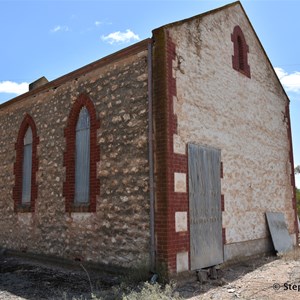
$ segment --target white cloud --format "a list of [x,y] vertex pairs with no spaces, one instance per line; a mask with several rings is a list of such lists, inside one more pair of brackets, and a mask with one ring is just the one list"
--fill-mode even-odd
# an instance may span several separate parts
[[59,25],[55,26],[52,30],[51,28],[50,32],[55,33],[60,31],[64,31],[65,32],[69,31],[69,27],[68,26],[64,26]]
[[300,93],[300,72],[287,73],[284,69],[278,67],[274,67],[275,71],[285,89],[288,91],[293,92]]
[[3,81],[1,82],[0,83],[0,93],[10,93],[18,95],[22,94],[28,91],[29,85],[29,84],[25,82],[21,83],[18,83],[10,81]]
[[130,29],[127,29],[126,32],[121,32],[119,31],[111,33],[106,36],[101,36],[102,40],[107,42],[110,44],[115,44],[128,43],[132,41],[136,41],[140,40],[139,36],[131,31]]
[[98,20],[94,22],[94,24],[97,28],[98,27],[102,25],[110,25],[113,23],[111,22],[105,21],[107,20],[101,21]]

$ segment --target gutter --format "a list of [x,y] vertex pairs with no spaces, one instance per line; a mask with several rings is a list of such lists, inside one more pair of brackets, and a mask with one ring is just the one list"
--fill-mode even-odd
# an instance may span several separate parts
[[153,112],[152,81],[152,50],[153,42],[151,39],[148,44],[148,56],[147,60],[148,68],[148,140],[149,146],[148,144],[149,150],[149,179],[150,201],[150,271],[154,273],[156,269],[156,265],[155,260],[156,262],[155,227],[155,207],[154,184],[154,170],[153,147]]

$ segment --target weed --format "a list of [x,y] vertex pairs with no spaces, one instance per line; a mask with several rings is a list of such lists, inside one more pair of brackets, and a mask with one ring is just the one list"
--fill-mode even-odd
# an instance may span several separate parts
[[163,287],[159,284],[153,284],[153,285],[147,282],[145,282],[140,286],[138,290],[133,290],[129,293],[127,294],[123,294],[122,299],[123,300],[168,300],[172,299],[177,300],[181,299],[176,291],[174,293],[175,287],[176,286],[172,284],[168,284]]
[[80,265],[85,272],[88,278],[90,286],[91,294],[92,296],[93,294],[93,289],[90,277],[88,272],[85,267],[81,264]]
[[122,278],[122,282],[123,282],[129,285],[130,284],[137,284],[141,282],[147,281],[149,279],[150,275],[149,269],[149,265],[146,263],[140,262],[134,269],[128,270],[128,272]]

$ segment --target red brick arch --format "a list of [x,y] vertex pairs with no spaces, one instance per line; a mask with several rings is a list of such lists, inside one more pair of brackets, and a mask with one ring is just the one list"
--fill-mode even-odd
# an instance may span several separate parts
[[[75,102],[70,112],[67,126],[64,133],[66,140],[66,150],[64,154],[64,165],[66,169],[66,176],[63,188],[63,195],[65,198],[65,212],[96,212],[96,197],[100,192],[100,185],[99,180],[97,177],[97,163],[100,159],[100,148],[97,142],[97,129],[100,128],[100,122],[97,118],[96,110],[92,101],[87,95],[81,94]],[[88,204],[75,205],[74,201],[75,191],[75,156],[76,134],[76,124],[82,107],[86,107],[90,115],[90,198]]]
[[[35,203],[37,196],[38,191],[38,187],[36,181],[36,173],[38,168],[37,146],[39,143],[39,138],[37,135],[37,131],[35,123],[32,117],[28,114],[26,114],[21,124],[15,146],[16,154],[16,160],[14,165],[15,185],[13,189],[14,211],[17,212],[35,212]],[[32,167],[31,190],[31,200],[29,204],[22,204],[23,163],[24,149],[24,137],[29,126],[32,131],[33,142],[32,140]]]
[[232,57],[232,63],[233,69],[234,69],[245,75],[250,78],[251,78],[250,69],[250,67],[248,63],[248,57],[249,47],[246,42],[244,35],[239,25],[235,26],[232,34],[231,35],[231,41],[233,42],[234,50],[234,54]]

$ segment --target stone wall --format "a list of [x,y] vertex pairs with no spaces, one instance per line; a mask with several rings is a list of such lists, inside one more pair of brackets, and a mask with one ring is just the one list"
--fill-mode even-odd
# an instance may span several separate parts
[[[149,258],[149,175],[148,152],[148,95],[147,42],[144,41],[109,57],[82,68],[0,106],[0,247],[17,250],[59,256],[71,259],[91,260],[102,263],[126,266],[135,266],[140,263],[146,263]],[[66,179],[66,169],[63,162],[66,143],[64,133],[72,107],[80,95],[85,95],[93,102],[100,125],[97,131],[97,143],[100,147],[100,160],[97,165],[97,177],[100,183],[100,189],[97,193],[96,202],[96,212],[66,212],[63,194],[63,186]],[[13,190],[15,185],[14,166],[16,159],[16,151],[15,146],[21,124],[27,113],[35,123],[38,137],[37,152],[38,169],[36,173],[37,195],[35,202],[34,212],[14,212]]]
[[[265,215],[265,211],[284,212],[289,232],[295,244],[297,232],[291,140],[290,136],[289,101],[240,3],[234,3],[219,9],[181,21],[164,26],[153,31],[154,39],[154,87],[155,171],[157,175],[156,194],[156,227],[158,260],[165,264],[170,273],[188,271],[190,266],[189,196],[188,161],[187,144],[192,143],[221,150],[221,185],[222,237],[224,245],[224,261],[232,259],[265,252],[273,250]],[[241,49],[248,56],[241,55],[245,69],[240,71],[238,52],[234,50],[234,42],[239,43],[237,32],[242,32],[243,36]]]
[[[173,76],[176,81],[176,93],[173,97],[173,109],[177,124],[173,137],[174,153],[185,155],[187,142],[221,149],[223,172],[222,185],[223,215],[223,233],[225,245],[225,260],[243,254],[243,247],[234,250],[234,255],[230,250],[230,245],[235,243],[267,239],[269,235],[264,212],[269,211],[284,212],[290,235],[295,234],[295,213],[293,205],[293,187],[291,183],[292,170],[288,132],[289,128],[287,111],[288,107],[288,100],[259,41],[239,3],[229,7],[167,27],[168,34],[176,49],[172,59],[173,69]],[[242,29],[249,49],[248,58],[251,76],[246,76],[234,69],[232,64],[233,46],[231,35],[236,24]],[[261,247],[253,252],[264,252],[266,242],[261,242]],[[186,251],[186,261],[188,256]]]

